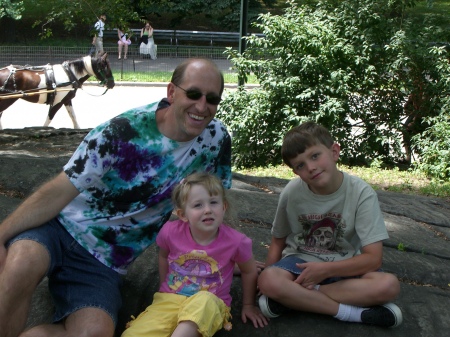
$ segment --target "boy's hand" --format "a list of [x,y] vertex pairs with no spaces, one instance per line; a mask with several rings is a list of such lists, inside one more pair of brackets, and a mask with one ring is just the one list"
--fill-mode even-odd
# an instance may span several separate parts
[[[256,267],[259,275],[261,272],[264,268],[265,267],[265,263],[260,261],[255,261],[255,262]],[[241,272],[237,264],[235,264],[233,272],[233,275],[238,276],[236,275],[241,275]]]
[[247,318],[251,320],[255,328],[267,326],[269,321],[262,313],[259,308],[252,304],[245,304],[247,305],[243,305],[241,315],[242,321],[247,324]]
[[324,267],[325,263],[321,262],[306,262],[308,263],[295,264],[298,268],[303,270],[300,275],[296,278],[295,282],[299,284],[308,289],[312,290],[314,286],[318,284],[324,280],[327,276],[323,267]]

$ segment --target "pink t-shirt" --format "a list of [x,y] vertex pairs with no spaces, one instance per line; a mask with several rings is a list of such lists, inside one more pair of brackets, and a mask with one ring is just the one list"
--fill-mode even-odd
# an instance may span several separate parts
[[244,263],[252,257],[252,241],[245,235],[223,224],[219,228],[219,234],[213,242],[206,246],[202,246],[195,242],[190,233],[189,224],[180,220],[166,222],[157,236],[156,244],[169,252],[168,259],[169,269],[165,280],[161,285],[159,292],[176,293],[181,295],[190,296],[200,291],[209,291],[223,300],[228,307],[231,303],[230,288],[232,283],[233,273],[235,263]]

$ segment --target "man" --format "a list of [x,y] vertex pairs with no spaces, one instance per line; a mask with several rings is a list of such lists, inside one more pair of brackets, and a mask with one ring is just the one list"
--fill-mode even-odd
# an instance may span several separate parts
[[40,325],[22,333],[20,337],[41,336],[113,336],[121,301],[120,292],[121,276],[132,261],[153,242],[160,228],[170,216],[173,207],[170,198],[173,188],[187,175],[196,171],[209,171],[219,176],[226,188],[231,188],[231,139],[223,124],[214,118],[224,86],[222,74],[213,62],[205,59],[190,59],[177,66],[167,87],[167,97],[158,102],[130,110],[95,128],[86,137],[59,175],[41,187],[18,207],[0,226],[0,337],[18,336],[24,328],[33,292],[44,276],[48,276],[50,289],[56,306],[54,324]]
[[102,14],[94,26],[95,33],[93,37],[92,45],[96,46],[95,47],[95,56],[97,56],[102,53],[103,53],[103,32],[105,28],[106,15]]

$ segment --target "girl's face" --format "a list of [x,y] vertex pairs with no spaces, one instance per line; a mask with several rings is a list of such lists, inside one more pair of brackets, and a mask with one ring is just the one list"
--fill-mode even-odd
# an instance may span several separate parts
[[178,217],[184,221],[189,223],[192,235],[195,239],[213,235],[217,232],[220,225],[223,221],[226,208],[222,196],[216,195],[211,196],[204,186],[200,185],[193,185],[187,199],[185,209],[177,212]]

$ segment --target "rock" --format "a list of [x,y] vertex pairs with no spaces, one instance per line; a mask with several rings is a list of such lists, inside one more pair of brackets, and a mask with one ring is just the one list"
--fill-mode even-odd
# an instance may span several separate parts
[[[387,336],[444,336],[450,331],[450,317],[447,312],[450,301],[450,244],[450,209],[448,201],[443,199],[377,191],[390,236],[384,243],[384,270],[395,274],[402,280],[401,293],[397,303],[403,311],[404,321],[400,327],[390,330],[358,324],[340,322],[330,317],[300,312],[293,312],[272,320],[268,327],[256,329],[249,323],[243,324],[240,318],[241,298],[240,278],[236,276],[233,281],[232,290],[233,301],[232,308],[232,332],[220,331],[215,335],[219,337],[244,336],[327,336]],[[62,167],[89,130],[56,129],[48,128],[28,128],[0,131],[0,220],[4,219],[22,200],[40,185],[61,171]],[[287,180],[270,177],[261,178],[234,174],[231,192],[234,211],[230,223],[253,239],[253,246],[256,259],[264,261],[270,241],[270,229],[279,195]],[[158,287],[158,280],[156,246],[152,245],[131,265],[122,290],[123,304],[117,328],[118,337],[131,316],[139,314],[152,300],[152,296]],[[47,289],[47,281],[45,278],[35,292],[27,325],[29,327],[45,322],[51,322],[53,305]]]

